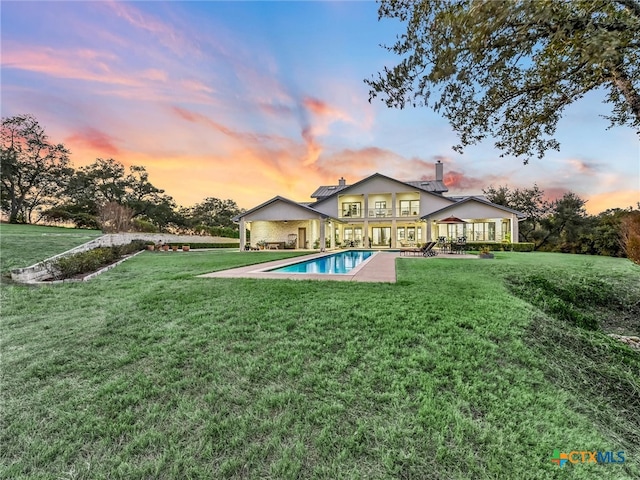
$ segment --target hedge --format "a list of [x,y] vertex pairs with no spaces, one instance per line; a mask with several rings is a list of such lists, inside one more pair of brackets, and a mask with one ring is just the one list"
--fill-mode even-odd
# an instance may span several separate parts
[[502,251],[525,252],[534,252],[534,243],[529,243],[525,242],[519,243],[503,243],[475,242],[467,242],[467,250],[481,250],[482,248],[486,248],[492,251]]
[[59,258],[49,263],[48,268],[50,272],[55,279],[67,279],[79,275],[91,273],[101,268],[116,262],[125,256],[145,249],[145,244],[141,241],[134,241],[126,245],[122,245],[107,247],[101,247]]
[[167,244],[171,247],[174,246],[182,247],[184,245],[189,245],[190,249],[200,249],[223,248],[239,248],[239,243],[188,243],[190,242],[182,243],[171,242]]

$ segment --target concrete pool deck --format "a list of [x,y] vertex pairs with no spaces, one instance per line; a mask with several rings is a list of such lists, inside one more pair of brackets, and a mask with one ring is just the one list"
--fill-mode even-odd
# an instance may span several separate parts
[[[326,252],[273,261],[200,275],[198,277],[211,278],[247,278],[309,280],[347,281],[389,283],[396,283],[396,277],[395,260],[400,256],[400,252],[390,252],[380,251],[370,257],[347,274],[319,274],[275,272],[268,271],[276,268],[322,257],[336,252]],[[405,256],[401,258],[413,258],[417,261],[431,261],[438,258],[459,259],[478,258],[477,255],[463,254],[441,254],[435,257]]]

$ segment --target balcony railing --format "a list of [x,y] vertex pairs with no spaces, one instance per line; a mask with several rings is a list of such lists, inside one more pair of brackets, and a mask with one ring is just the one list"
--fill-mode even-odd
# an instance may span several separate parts
[[393,213],[393,209],[369,209],[368,214],[369,218],[379,218],[392,217]]

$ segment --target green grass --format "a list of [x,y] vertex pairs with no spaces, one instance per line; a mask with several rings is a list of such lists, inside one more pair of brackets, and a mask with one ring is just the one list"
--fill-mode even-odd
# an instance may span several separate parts
[[[289,256],[283,252],[192,252],[188,255],[162,255],[146,252],[89,282],[36,288],[2,285],[2,409],[0,478],[128,478],[271,478],[275,479],[404,478],[459,479],[482,478],[638,478],[640,453],[640,355],[608,338],[602,331],[579,328],[569,321],[556,318],[524,293],[532,274],[546,277],[579,295],[604,279],[631,302],[640,300],[639,268],[622,259],[545,254],[497,253],[494,261],[438,259],[398,259],[398,284],[378,284],[276,280],[195,278],[200,273]],[[575,464],[560,468],[549,461],[554,450],[625,450],[627,462],[621,465]],[[599,308],[611,329],[620,313],[619,331],[639,334],[637,322],[630,321],[634,303],[627,303],[627,310]]]
[[2,224],[0,227],[0,272],[4,275],[13,269],[29,266],[87,242],[102,235],[100,230],[83,230],[67,228],[29,225]]

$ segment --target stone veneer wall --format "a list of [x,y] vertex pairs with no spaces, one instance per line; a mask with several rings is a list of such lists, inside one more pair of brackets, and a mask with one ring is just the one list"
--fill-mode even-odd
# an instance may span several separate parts
[[116,234],[107,234],[92,240],[79,246],[28,267],[11,270],[11,277],[14,281],[23,282],[34,282],[44,280],[51,276],[47,268],[47,264],[55,259],[100,247],[105,247],[128,244],[135,240],[141,240],[147,242],[153,242],[157,244],[168,243],[234,243],[240,240],[220,237],[182,235],[155,233],[120,233]]
[[[308,248],[312,248],[316,238],[312,236],[315,232],[314,224],[318,222],[304,220],[300,221],[277,222],[261,221],[251,221],[251,245],[256,246],[257,242],[263,240],[267,242],[287,242],[289,234],[293,234],[298,235],[298,228],[307,228],[306,239],[308,242]],[[298,244],[296,239],[296,248],[298,248]]]

